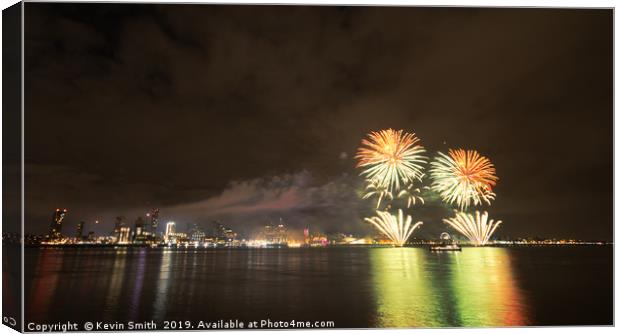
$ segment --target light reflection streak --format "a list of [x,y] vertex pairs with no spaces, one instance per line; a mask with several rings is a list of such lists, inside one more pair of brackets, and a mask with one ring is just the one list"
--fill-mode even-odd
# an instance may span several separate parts
[[523,326],[528,325],[527,316],[527,309],[524,298],[513,275],[508,250],[504,248],[492,247],[482,247],[480,248],[466,248],[461,262],[451,266],[452,289],[456,295],[460,318],[460,325],[470,327],[505,326]]
[[54,250],[47,250],[41,254],[38,263],[32,267],[36,268],[35,276],[39,277],[30,291],[31,292],[26,300],[31,302],[25,305],[29,310],[27,311],[29,315],[34,315],[43,314],[48,311],[49,307],[57,288],[60,272],[62,268],[64,257],[60,254],[61,252]]
[[422,248],[380,248],[371,250],[371,260],[377,312],[377,318],[373,326],[378,327],[461,327],[516,326],[527,325],[527,304],[514,278],[506,249],[486,247],[482,248],[465,248],[462,253],[431,253]]
[[380,248],[371,250],[371,260],[377,304],[377,322],[374,326],[383,328],[404,327],[425,327],[442,325],[441,302],[435,296],[432,277],[427,269],[427,255],[423,250],[415,248]]
[[130,310],[130,318],[136,319],[138,314],[136,314],[139,310],[139,306],[142,293],[142,289],[144,278],[146,263],[147,250],[140,249],[138,255],[138,262],[135,269],[136,275],[135,283],[132,296],[130,302],[131,305]]
[[170,262],[172,251],[166,251],[166,250],[162,252],[162,258],[161,265],[159,269],[159,275],[157,283],[157,289],[156,298],[154,304],[154,319],[164,319],[165,317],[166,303],[168,295],[168,290],[170,283],[170,273],[171,269]]
[[117,307],[121,294],[123,283],[124,276],[125,272],[125,266],[127,251],[126,249],[120,249],[115,252],[114,260],[111,272],[111,277],[109,285],[105,304],[107,310],[112,310]]

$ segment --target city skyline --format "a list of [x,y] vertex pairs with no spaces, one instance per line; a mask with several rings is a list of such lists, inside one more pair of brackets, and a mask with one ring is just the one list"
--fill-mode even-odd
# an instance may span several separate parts
[[[117,216],[112,229],[97,235],[89,226],[99,227],[99,230],[110,227],[98,220],[89,225],[84,220],[72,226],[65,222],[69,209],[59,209],[55,210],[47,233],[26,233],[26,244],[30,246],[49,245],[125,245],[143,246],[147,245],[214,247],[218,245],[218,241],[226,240],[224,247],[271,247],[275,246],[294,247],[313,244],[315,246],[342,245],[395,245],[394,241],[387,235],[378,230],[371,229],[367,234],[351,233],[346,231],[326,232],[311,226],[305,226],[300,230],[291,229],[280,217],[276,224],[272,219],[258,227],[251,234],[239,234],[217,220],[207,222],[178,224],[174,221],[166,221],[159,230],[150,228],[146,222],[154,211],[159,213],[159,209],[152,209],[142,217],[138,216],[135,220],[130,220],[123,216]],[[526,236],[512,236],[498,235],[488,239],[490,244],[500,245],[519,244],[589,244],[606,245],[612,242],[602,239],[590,239],[545,237],[532,235]],[[440,243],[442,238],[450,232],[458,242],[467,245],[480,246],[461,233],[462,229],[446,224],[441,236],[412,236],[404,240],[406,245],[411,245]],[[9,242],[16,241],[11,233],[3,236]]]

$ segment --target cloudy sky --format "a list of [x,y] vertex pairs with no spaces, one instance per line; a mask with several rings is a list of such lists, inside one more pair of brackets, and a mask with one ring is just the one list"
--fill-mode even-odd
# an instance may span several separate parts
[[[431,157],[450,148],[474,148],[493,160],[500,178],[489,214],[504,221],[497,235],[612,239],[612,102],[612,10],[406,8],[267,6],[56,4],[27,3],[25,7],[26,232],[46,233],[54,208],[66,206],[68,235],[80,219],[99,234],[111,231],[114,216],[125,215],[130,223],[151,208],[160,208],[162,222],[173,220],[180,224],[206,224],[216,219],[246,234],[280,217],[297,230],[306,225],[325,232],[367,233],[371,229],[361,221],[372,212],[372,203],[359,199],[362,182],[355,167],[354,153],[366,132],[392,127],[418,134]],[[414,215],[425,224],[419,236],[434,237],[447,228],[440,221],[452,212],[433,197]]]

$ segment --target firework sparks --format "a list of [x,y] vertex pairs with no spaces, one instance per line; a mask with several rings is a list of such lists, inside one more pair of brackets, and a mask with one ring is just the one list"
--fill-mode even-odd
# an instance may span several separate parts
[[471,205],[479,205],[484,202],[490,205],[490,201],[494,199],[495,195],[491,188],[495,186],[498,178],[495,174],[495,168],[488,158],[480,155],[477,151],[471,150],[466,151],[462,149],[454,150],[450,149],[448,155],[439,152],[439,156],[431,164],[431,169],[430,174],[433,181],[432,186],[433,190],[437,191],[445,202],[451,204],[455,202],[461,210],[465,210]]
[[407,201],[407,209],[419,202],[422,204],[426,203],[421,195],[421,189],[430,189],[427,187],[417,188],[411,183],[410,183],[400,191],[397,197],[400,198],[405,198]]
[[363,197],[365,199],[375,196],[378,197],[376,209],[380,209],[379,208],[383,199],[389,200],[393,200],[393,194],[385,187],[381,185],[377,182],[372,179],[366,187],[366,192]]
[[356,157],[358,161],[357,167],[364,169],[361,174],[371,180],[374,180],[380,186],[387,189],[391,193],[400,189],[401,185],[412,182],[416,179],[420,180],[427,158],[422,154],[426,151],[422,146],[418,144],[419,140],[414,134],[409,133],[405,133],[401,130],[388,129],[377,132],[371,132],[366,139],[362,139],[362,146],[358,150]]
[[475,211],[475,215],[462,212],[457,212],[455,217],[442,220],[446,223],[468,238],[475,246],[482,246],[486,244],[493,233],[502,222],[501,220],[495,222],[492,220],[488,220],[488,214],[485,210],[481,215],[479,211]]
[[396,246],[403,246],[415,229],[422,225],[422,222],[418,222],[412,225],[412,217],[409,215],[406,216],[406,220],[403,216],[403,211],[399,208],[397,216],[392,215],[388,212],[384,211],[377,211],[377,216],[370,218],[365,218],[365,220],[373,225],[382,233],[390,239]]

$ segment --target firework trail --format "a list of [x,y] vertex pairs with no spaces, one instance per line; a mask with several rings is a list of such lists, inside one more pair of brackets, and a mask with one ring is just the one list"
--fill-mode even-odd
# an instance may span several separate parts
[[366,188],[366,192],[362,198],[365,199],[375,196],[378,197],[376,209],[380,209],[379,208],[383,199],[388,200],[393,200],[393,194],[385,187],[381,185],[377,182],[373,180],[370,180]]
[[419,202],[422,204],[426,203],[421,195],[421,189],[429,189],[429,187],[424,187],[420,188],[416,187],[411,183],[410,183],[400,191],[397,197],[400,198],[405,198],[407,201],[407,209]]
[[417,179],[420,180],[423,174],[424,165],[427,159],[423,154],[425,150],[422,146],[418,144],[419,140],[413,133],[406,133],[401,130],[388,129],[377,132],[371,132],[366,139],[362,139],[362,146],[358,150],[356,157],[358,160],[357,167],[362,168],[361,174],[369,180],[376,182],[378,186],[385,188],[392,194],[396,191],[400,190],[401,185],[412,182]]
[[439,152],[439,156],[431,163],[431,167],[430,176],[433,181],[431,187],[440,194],[442,200],[450,204],[456,203],[461,210],[465,210],[471,205],[479,205],[484,202],[490,205],[490,201],[494,199],[495,195],[491,188],[495,186],[498,178],[495,174],[495,168],[488,158],[480,155],[477,151],[460,149],[454,150],[450,149],[448,155]]
[[470,242],[477,246],[482,246],[486,244],[493,233],[502,222],[501,220],[495,222],[492,220],[488,220],[488,214],[485,210],[481,215],[479,211],[475,211],[475,215],[462,212],[455,212],[456,216],[443,221],[468,238]]
[[397,216],[392,215],[388,212],[384,211],[377,211],[377,216],[370,218],[365,218],[365,220],[373,225],[382,233],[387,237],[397,246],[403,246],[416,228],[423,224],[421,221],[412,225],[412,217],[408,214],[404,220],[403,213],[399,208]]

